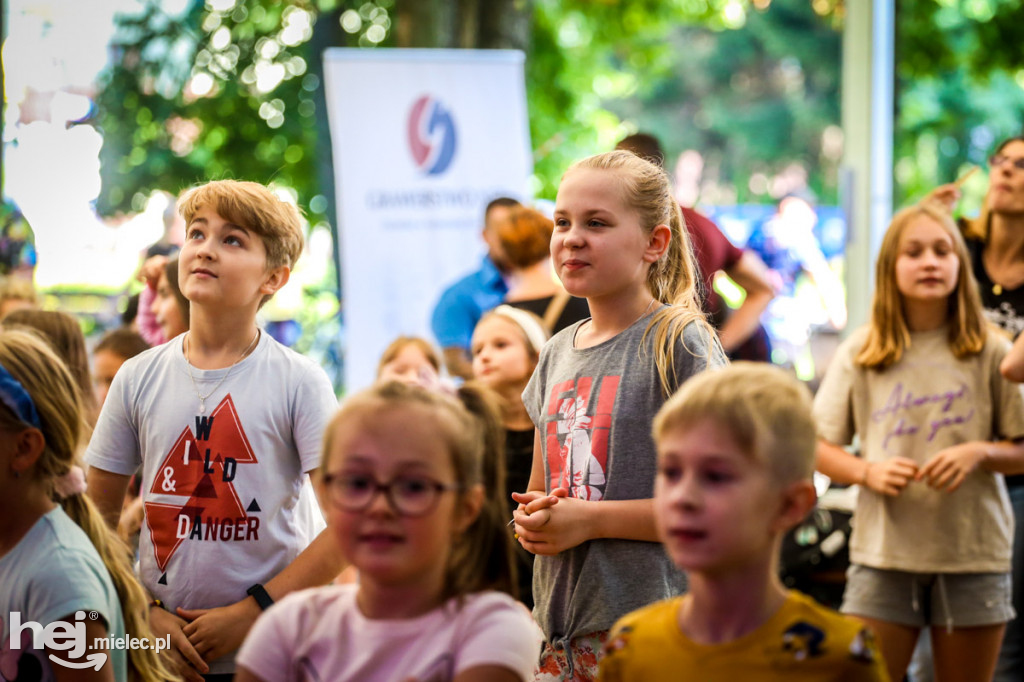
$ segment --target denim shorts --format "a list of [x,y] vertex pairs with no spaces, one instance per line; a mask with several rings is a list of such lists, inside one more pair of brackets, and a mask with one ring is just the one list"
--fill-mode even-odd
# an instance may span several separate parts
[[1012,619],[1015,613],[1011,603],[1011,578],[1009,573],[918,573],[874,568],[861,565],[851,565],[847,572],[847,582],[840,611],[844,613],[912,627],[936,626],[948,629],[1002,624]]

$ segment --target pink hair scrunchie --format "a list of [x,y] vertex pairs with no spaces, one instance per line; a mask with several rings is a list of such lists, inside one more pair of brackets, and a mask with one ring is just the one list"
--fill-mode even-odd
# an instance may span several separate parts
[[61,499],[65,499],[71,496],[84,493],[86,490],[86,483],[84,471],[80,466],[72,466],[67,473],[56,479],[54,486],[57,494]]

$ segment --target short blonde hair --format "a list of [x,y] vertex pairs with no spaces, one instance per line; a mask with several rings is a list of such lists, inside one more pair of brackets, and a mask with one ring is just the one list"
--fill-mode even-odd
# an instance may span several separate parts
[[205,206],[212,207],[223,219],[258,234],[266,248],[268,270],[283,266],[293,268],[303,249],[304,237],[299,210],[293,205],[278,198],[264,185],[253,182],[230,180],[219,180],[210,182],[187,191],[178,202],[178,210],[188,225],[199,209]]
[[691,427],[704,420],[711,420],[727,429],[730,436],[744,453],[766,463],[781,484],[810,479],[814,471],[816,440],[816,430],[812,412],[812,399],[809,390],[785,370],[765,363],[737,362],[728,367],[704,372],[690,379],[660,409],[653,422],[653,437],[657,444],[670,432]]

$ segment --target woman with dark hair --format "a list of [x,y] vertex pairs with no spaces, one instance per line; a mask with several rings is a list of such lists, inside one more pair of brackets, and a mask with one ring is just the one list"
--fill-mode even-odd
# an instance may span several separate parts
[[[972,257],[972,270],[979,283],[987,319],[1015,339],[1024,328],[1024,136],[1016,136],[1003,141],[989,159],[989,187],[979,216],[975,220],[960,219],[959,223]],[[943,201],[952,207],[961,196],[957,184],[953,183],[936,188],[930,197]]]
[[550,243],[553,230],[553,222],[537,210],[526,207],[516,207],[509,210],[507,217],[496,223],[496,233],[502,255],[508,269],[506,279],[509,289],[504,302],[511,306],[529,311],[541,318],[549,334],[553,334],[578,321],[588,318],[590,314],[586,299],[570,296],[554,276],[550,263]]
[[[971,257],[971,269],[978,282],[986,318],[1014,339],[1024,330],[1024,136],[1015,136],[1003,141],[989,159],[989,185],[979,217],[971,221],[961,218],[959,222]],[[1024,475],[1005,477],[1015,517],[1015,524],[1012,571],[1013,605],[1018,615],[1007,627],[995,677],[996,682],[1021,681],[1024,677]],[[953,206],[961,196],[957,182],[937,187],[930,196]]]

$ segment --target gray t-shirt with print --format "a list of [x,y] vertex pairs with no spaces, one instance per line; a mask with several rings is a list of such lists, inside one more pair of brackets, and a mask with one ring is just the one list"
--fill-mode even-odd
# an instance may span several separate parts
[[[654,329],[643,339],[653,311],[610,340],[593,347],[576,350],[572,343],[580,322],[555,335],[543,349],[537,368],[523,394],[524,403],[541,436],[546,491],[560,486],[569,489],[571,496],[586,500],[624,500],[652,498],[656,470],[656,453],[651,431],[652,419],[665,401],[654,359]],[[681,572],[674,566],[658,542],[595,539],[553,556],[536,556],[533,587],[536,606],[533,614],[551,644],[592,632],[608,630],[618,618],[642,606],[683,592],[685,583]],[[690,323],[674,349],[675,386],[707,368],[721,366],[727,362],[716,342],[709,353],[709,336],[698,324]]]

